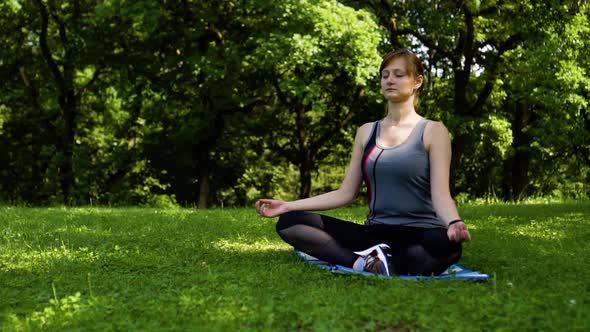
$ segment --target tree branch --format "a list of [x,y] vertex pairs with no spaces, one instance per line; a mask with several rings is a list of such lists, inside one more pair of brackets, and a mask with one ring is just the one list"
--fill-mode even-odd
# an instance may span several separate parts
[[490,61],[490,65],[486,67],[486,72],[490,74],[487,77],[485,85],[479,93],[476,101],[472,108],[472,113],[476,114],[480,114],[486,101],[490,95],[494,87],[498,69],[501,62],[501,58],[505,52],[515,48],[523,39],[521,34],[516,34],[511,36],[506,40],[498,46],[498,51],[496,55]]
[[44,125],[48,129],[47,133],[56,144],[60,141],[55,134],[56,130],[55,126],[45,117],[41,117],[40,115],[43,114],[43,108],[39,100],[39,92],[34,83],[29,76],[27,72],[25,67],[20,67],[19,71],[23,82],[30,95],[33,109],[36,111]]
[[468,6],[463,6],[464,11],[465,23],[466,27],[464,44],[461,50],[464,59],[463,72],[462,74],[465,79],[465,87],[469,84],[469,80],[473,63],[474,45],[474,29],[473,14],[469,11]]
[[49,20],[49,15],[47,9],[41,0],[34,0],[37,4],[41,17],[41,24],[40,45],[41,51],[44,58],[51,72],[54,79],[57,83],[59,88],[62,92],[66,92],[66,84],[64,78],[57,65],[53,58],[52,54],[49,48],[47,40]]

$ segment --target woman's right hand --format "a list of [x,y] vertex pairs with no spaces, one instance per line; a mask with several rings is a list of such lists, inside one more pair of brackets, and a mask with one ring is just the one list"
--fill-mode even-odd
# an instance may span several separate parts
[[455,223],[448,227],[447,234],[450,241],[459,242],[465,241],[469,241],[471,238],[469,231],[468,232],[467,226],[462,220],[461,222]]
[[260,199],[255,203],[255,207],[258,214],[265,217],[275,217],[289,211],[287,202],[281,200],[267,199]]

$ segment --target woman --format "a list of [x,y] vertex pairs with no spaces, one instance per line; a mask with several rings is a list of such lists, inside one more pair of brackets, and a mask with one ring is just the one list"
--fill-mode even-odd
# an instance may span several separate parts
[[[339,189],[313,197],[289,202],[271,199],[259,199],[255,205],[258,214],[267,217],[280,216],[276,227],[279,235],[295,248],[327,262],[384,275],[407,274],[431,275],[441,273],[460,259],[462,247],[460,242],[471,239],[466,225],[460,218],[449,189],[451,146],[447,129],[442,123],[427,120],[416,113],[415,106],[424,84],[423,68],[417,56],[411,51],[403,49],[386,54],[380,67],[382,93],[387,101],[387,116],[379,121],[364,124],[357,130],[351,160],[344,179]],[[367,184],[369,203],[369,212],[364,225],[304,211],[327,210],[347,205],[353,201],[363,181]]]

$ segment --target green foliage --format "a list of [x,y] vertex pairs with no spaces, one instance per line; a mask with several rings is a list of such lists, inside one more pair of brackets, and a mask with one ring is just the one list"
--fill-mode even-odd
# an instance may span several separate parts
[[[528,191],[537,195],[541,194],[556,195],[560,197],[575,197],[586,196],[590,190],[587,185],[590,165],[589,160],[583,157],[588,150],[590,140],[589,121],[582,116],[587,108],[587,99],[590,85],[586,73],[590,69],[586,60],[587,54],[585,39],[590,33],[587,17],[583,17],[585,9],[572,17],[564,25],[545,29],[542,36],[525,44],[523,48],[516,50],[509,55],[509,61],[514,64],[506,70],[510,73],[506,89],[511,96],[505,100],[508,107],[517,102],[523,102],[530,106],[530,121],[524,129],[531,138],[530,145],[518,149],[526,149],[531,155],[531,163],[530,172],[532,180]],[[507,114],[508,119],[514,115]]]
[[[274,220],[261,218],[251,209],[220,209],[210,210],[134,208],[70,208],[38,209],[5,207],[0,209],[0,293],[0,330],[78,330],[93,331],[116,330],[263,330],[270,331],[301,330],[359,331],[404,330],[505,330],[586,331],[590,326],[590,314],[587,309],[590,295],[584,276],[590,273],[587,254],[589,237],[590,206],[587,201],[564,204],[502,204],[460,205],[461,214],[471,229],[473,240],[465,244],[461,264],[490,274],[492,279],[485,283],[446,281],[415,281],[335,275],[300,261],[274,231]],[[362,222],[366,212],[365,207],[326,212],[336,217]],[[387,314],[375,315],[384,308],[389,308]]]
[[368,12],[361,10],[357,11],[332,1],[297,1],[274,5],[276,11],[267,15],[270,21],[276,20],[273,14],[279,16],[289,12],[289,21],[272,30],[267,30],[254,41],[256,47],[253,55],[260,65],[260,70],[267,73],[267,83],[275,101],[274,106],[260,113],[276,130],[270,131],[267,137],[268,147],[278,155],[299,168],[301,185],[300,196],[310,195],[311,174],[332,151],[333,147],[349,141],[346,137],[354,133],[353,118],[367,112],[366,108],[374,94],[373,82],[377,81],[376,69],[381,61],[377,49],[382,37],[377,26]]
[[[410,47],[421,55],[427,67],[427,88],[421,97],[420,114],[445,123],[452,134],[458,163],[454,178],[457,191],[471,197],[499,196],[519,199],[512,174],[526,178],[522,195],[584,197],[590,194],[590,122],[588,112],[590,56],[588,52],[588,4],[571,1],[551,1],[550,5],[528,1],[404,2],[315,0],[270,2],[200,1],[8,1],[0,2],[0,73],[4,79],[0,94],[0,201],[22,204],[126,205],[177,205],[249,205],[260,196],[291,198],[337,188],[345,171],[356,127],[383,116],[377,71],[381,55],[396,47]],[[515,110],[524,105],[531,118],[524,124]],[[42,43],[44,20],[47,24],[46,45]]]

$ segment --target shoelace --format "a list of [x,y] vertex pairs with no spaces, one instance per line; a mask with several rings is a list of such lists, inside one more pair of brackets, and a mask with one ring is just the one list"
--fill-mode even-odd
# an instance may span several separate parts
[[378,257],[369,255],[365,259],[365,265],[364,270],[370,272],[375,273],[379,273],[380,271],[379,267],[382,263],[380,259]]

